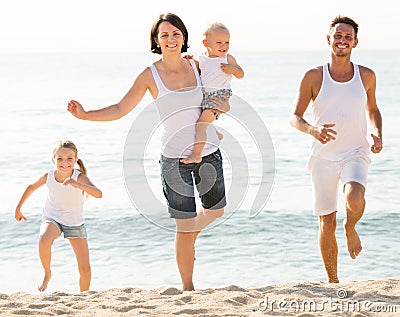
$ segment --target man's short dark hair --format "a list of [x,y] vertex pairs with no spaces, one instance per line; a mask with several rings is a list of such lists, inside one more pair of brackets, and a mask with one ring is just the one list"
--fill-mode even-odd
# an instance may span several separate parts
[[340,16],[335,17],[331,23],[330,26],[330,30],[335,27],[335,25],[339,23],[343,23],[348,24],[352,26],[355,32],[355,38],[357,38],[358,30],[358,24],[352,19],[346,16],[342,16],[338,15]]

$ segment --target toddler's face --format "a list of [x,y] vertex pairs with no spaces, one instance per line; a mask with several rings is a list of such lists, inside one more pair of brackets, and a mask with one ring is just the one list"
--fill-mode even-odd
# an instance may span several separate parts
[[229,46],[230,34],[227,30],[223,29],[216,29],[211,32],[210,32],[206,38],[203,42],[203,43],[207,49],[209,57],[219,57],[223,56],[228,53],[229,49]]

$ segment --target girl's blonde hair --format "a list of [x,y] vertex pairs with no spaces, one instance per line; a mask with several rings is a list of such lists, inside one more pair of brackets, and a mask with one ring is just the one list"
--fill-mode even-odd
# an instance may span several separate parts
[[[55,158],[55,156],[58,150],[62,148],[67,148],[73,150],[75,154],[75,157],[78,157],[78,151],[76,146],[72,141],[68,140],[60,140],[54,145],[52,153],[52,160],[56,159]],[[77,162],[78,168],[79,171],[85,175],[87,175],[87,170],[82,160],[78,158]]]

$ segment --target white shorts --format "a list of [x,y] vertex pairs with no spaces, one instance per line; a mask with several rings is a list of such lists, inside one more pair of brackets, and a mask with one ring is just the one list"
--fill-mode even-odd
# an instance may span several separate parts
[[342,182],[344,189],[344,185],[350,182],[356,182],[366,187],[367,183],[368,167],[370,161],[368,157],[356,156],[340,161],[329,161],[313,156],[309,160],[309,165],[312,181],[313,205],[313,211],[314,215],[321,216],[328,215],[337,210],[337,204],[339,180]]

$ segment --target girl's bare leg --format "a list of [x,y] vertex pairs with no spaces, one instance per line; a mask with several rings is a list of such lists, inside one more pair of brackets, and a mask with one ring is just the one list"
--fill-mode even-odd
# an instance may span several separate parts
[[45,291],[51,278],[51,268],[50,270],[51,262],[51,248],[55,239],[60,235],[60,231],[55,224],[48,222],[46,222],[41,225],[38,246],[38,250],[41,263],[44,270],[44,277],[42,283],[38,286],[38,290],[41,292]]
[[90,286],[91,278],[91,269],[89,256],[89,252],[88,243],[86,238],[70,238],[69,240],[75,254],[77,260],[80,277],[79,282],[81,292],[89,290]]

